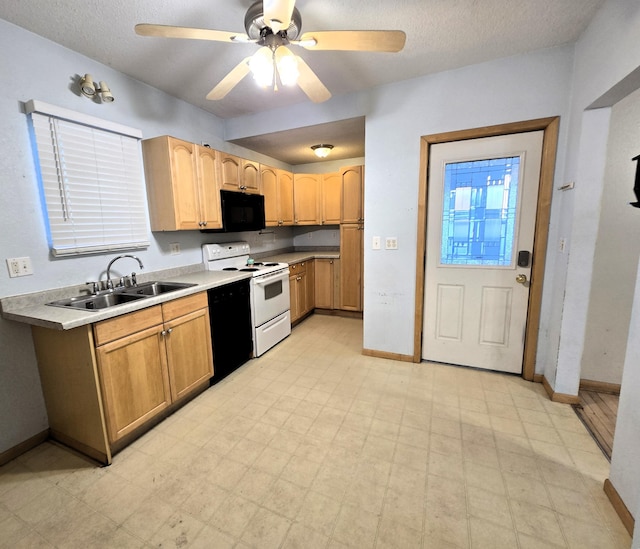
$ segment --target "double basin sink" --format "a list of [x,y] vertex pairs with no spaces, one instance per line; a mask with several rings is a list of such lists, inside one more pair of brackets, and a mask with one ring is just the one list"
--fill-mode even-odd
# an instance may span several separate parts
[[118,288],[100,293],[95,295],[81,296],[63,299],[47,303],[49,305],[90,311],[94,310],[96,311],[139,300],[194,286],[196,284],[190,283],[183,283],[154,281],[140,284],[135,286]]

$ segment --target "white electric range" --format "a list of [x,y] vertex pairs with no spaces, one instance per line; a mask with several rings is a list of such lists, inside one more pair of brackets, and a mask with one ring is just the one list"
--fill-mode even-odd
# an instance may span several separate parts
[[254,356],[258,357],[285,338],[291,333],[289,281],[289,265],[285,263],[265,262],[255,261],[250,258],[250,248],[248,242],[231,242],[216,244],[206,244],[202,246],[205,269],[215,271],[235,271],[251,273],[250,288],[251,313],[252,323]]

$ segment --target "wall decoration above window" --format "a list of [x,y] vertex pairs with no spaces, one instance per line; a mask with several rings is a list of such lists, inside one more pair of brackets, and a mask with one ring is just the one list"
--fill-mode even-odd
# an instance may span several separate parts
[[138,130],[32,100],[25,104],[25,112],[29,115],[41,193],[47,216],[49,245],[52,253],[55,257],[107,252],[148,247],[150,243],[140,140],[143,134]]

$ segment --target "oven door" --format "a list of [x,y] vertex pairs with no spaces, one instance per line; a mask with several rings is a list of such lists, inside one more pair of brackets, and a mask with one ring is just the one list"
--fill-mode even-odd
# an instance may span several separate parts
[[286,269],[262,276],[252,277],[251,283],[252,318],[254,327],[257,327],[290,309],[289,276],[288,270]]

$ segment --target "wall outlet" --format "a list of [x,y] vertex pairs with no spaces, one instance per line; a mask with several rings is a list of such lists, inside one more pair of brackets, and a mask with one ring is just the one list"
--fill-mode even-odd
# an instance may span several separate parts
[[372,249],[375,250],[380,250],[381,248],[381,237],[379,236],[373,236],[372,241]]
[[173,255],[178,255],[181,253],[180,244],[181,243],[171,243],[170,246],[170,254]]
[[398,244],[397,237],[386,237],[385,242],[385,249],[390,250],[394,250],[398,249]]
[[10,278],[25,276],[33,274],[33,269],[30,257],[21,257],[19,258],[7,258],[6,260],[9,272]]
[[560,237],[558,246],[558,250],[560,253],[564,253],[565,251],[566,246],[566,242],[565,238],[561,238]]

